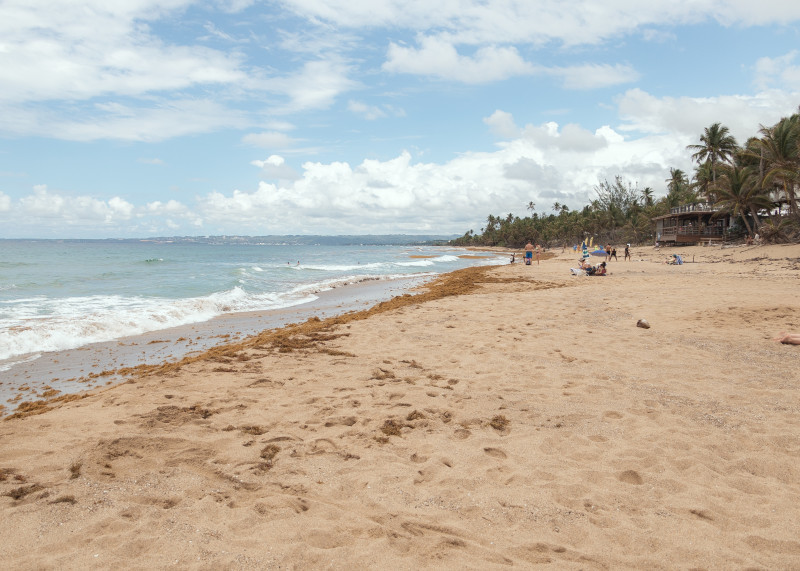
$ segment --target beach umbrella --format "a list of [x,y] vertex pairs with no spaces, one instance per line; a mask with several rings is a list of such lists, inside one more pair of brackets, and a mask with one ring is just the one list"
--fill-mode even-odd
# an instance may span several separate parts
[[605,250],[599,249],[601,250],[596,250],[591,252],[591,255],[598,256],[607,256],[608,254]]

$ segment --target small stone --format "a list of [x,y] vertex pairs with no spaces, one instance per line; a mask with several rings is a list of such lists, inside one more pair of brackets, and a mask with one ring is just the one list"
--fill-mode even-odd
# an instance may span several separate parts
[[648,329],[650,328],[650,325],[647,320],[641,319],[639,320],[638,320],[636,325],[641,328]]

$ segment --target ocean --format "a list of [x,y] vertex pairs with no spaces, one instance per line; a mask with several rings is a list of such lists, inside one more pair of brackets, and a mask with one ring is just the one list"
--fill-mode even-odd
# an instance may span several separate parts
[[141,241],[120,241],[0,240],[0,380],[4,371],[23,368],[47,353],[69,350],[247,312],[278,310],[311,303],[323,292],[339,286],[372,280],[387,282],[402,280],[423,281],[439,274],[472,265],[504,263],[506,259],[490,255],[478,259],[459,257],[463,250],[428,246],[373,246],[258,245]]

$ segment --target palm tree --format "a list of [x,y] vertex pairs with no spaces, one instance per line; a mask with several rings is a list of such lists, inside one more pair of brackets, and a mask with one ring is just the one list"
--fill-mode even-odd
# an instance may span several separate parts
[[690,145],[686,147],[696,152],[691,156],[698,164],[704,162],[711,162],[712,182],[716,182],[716,167],[719,162],[727,162],[733,155],[738,147],[735,138],[729,133],[729,129],[719,123],[715,123],[706,128],[700,138],[701,145]]
[[758,157],[765,162],[765,170],[763,178],[764,187],[775,185],[780,187],[789,204],[790,212],[796,215],[798,211],[797,206],[797,186],[800,181],[800,116],[795,115],[787,119],[783,119],[771,128],[761,126],[760,132],[763,137],[755,140],[759,153]]
[[713,186],[713,175],[710,162],[705,162],[697,165],[694,170],[693,179],[690,188],[698,195],[703,197],[707,201],[714,204],[717,199]]
[[720,206],[722,206],[722,212],[741,217],[749,235],[753,233],[747,217],[748,213],[752,216],[757,230],[760,226],[758,211],[763,208],[770,208],[771,202],[768,197],[761,192],[756,169],[750,166],[742,167],[734,165],[723,167],[714,189],[718,193]]
[[653,205],[654,202],[653,195],[654,194],[652,188],[646,187],[642,189],[641,193],[644,204],[645,207],[649,207]]
[[696,197],[691,189],[687,175],[680,169],[670,168],[670,178],[666,179],[668,192],[666,198],[667,205],[670,207],[676,206],[694,201]]

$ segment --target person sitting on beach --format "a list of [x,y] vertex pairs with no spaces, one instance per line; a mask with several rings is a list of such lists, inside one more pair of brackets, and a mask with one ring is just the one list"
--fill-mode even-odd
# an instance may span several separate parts
[[606,276],[606,261],[599,263],[599,265],[595,267],[591,267],[587,271],[587,275],[592,276]]
[[781,332],[778,337],[773,339],[783,344],[800,345],[800,333],[789,333]]
[[588,271],[593,268],[592,267],[588,260],[579,257],[578,262],[579,263],[578,268],[570,268],[572,275],[588,275]]
[[673,254],[671,259],[667,259],[666,263],[670,265],[682,265],[683,261],[681,256],[677,254]]

